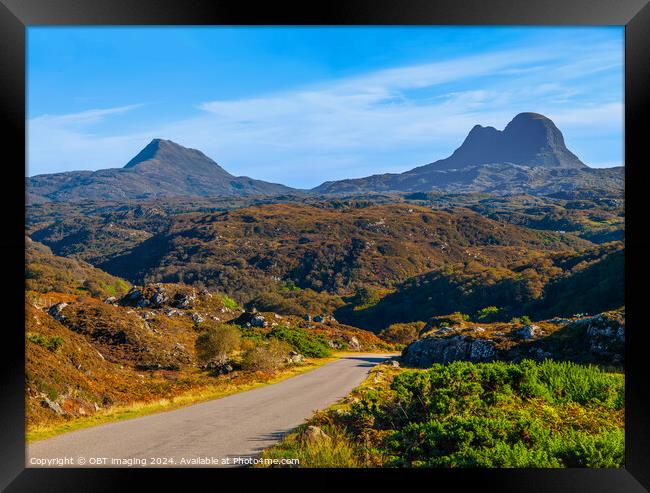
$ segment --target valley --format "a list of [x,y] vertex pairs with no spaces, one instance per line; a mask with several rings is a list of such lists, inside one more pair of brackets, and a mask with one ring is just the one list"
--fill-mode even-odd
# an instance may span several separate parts
[[[243,443],[256,437],[236,433],[223,452],[299,456],[305,466],[410,467],[428,466],[617,467],[622,464],[625,316],[625,200],[622,168],[591,169],[566,148],[560,130],[544,116],[523,112],[502,131],[477,125],[451,157],[404,173],[328,183],[307,191],[231,175],[201,152],[157,138],[121,169],[38,176],[26,179],[30,197],[26,215],[26,392],[28,437],[37,451],[42,440],[62,434],[60,445],[88,435],[90,445],[103,431],[78,435],[80,429],[133,418],[151,419],[154,441],[162,443],[171,415],[144,416],[171,410],[183,421],[182,407],[204,401],[207,409],[226,409],[219,402],[227,395],[245,400],[259,390],[277,415],[290,400],[297,411],[276,426],[262,427],[263,412],[250,425],[261,434],[277,434],[255,450]],[[291,392],[299,379],[321,382],[304,402]],[[377,358],[363,370],[350,370],[348,363],[364,353]],[[330,389],[321,380],[335,379],[335,367],[349,375]],[[592,451],[581,458],[574,454],[582,446]],[[252,401],[241,408],[252,414],[257,403]],[[195,434],[203,425],[198,421],[186,431]],[[551,440],[550,429],[558,430],[562,438]],[[383,360],[364,381],[368,369]]]

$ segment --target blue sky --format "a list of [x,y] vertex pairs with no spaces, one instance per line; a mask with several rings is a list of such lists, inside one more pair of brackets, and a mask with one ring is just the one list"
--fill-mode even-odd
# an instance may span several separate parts
[[474,124],[491,125],[501,130],[517,113],[528,111],[546,114],[561,128],[568,146],[588,165],[599,167],[623,164],[624,27],[449,27],[28,27],[28,175],[74,170],[121,167],[153,138],[162,137],[201,150],[230,172],[308,189],[328,180],[404,171],[448,156],[457,148]]

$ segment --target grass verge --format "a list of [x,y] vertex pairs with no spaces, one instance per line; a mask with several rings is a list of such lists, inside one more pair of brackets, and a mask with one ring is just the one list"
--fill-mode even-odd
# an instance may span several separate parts
[[77,418],[61,423],[34,426],[27,430],[26,435],[27,443],[54,437],[61,434],[107,423],[125,420],[156,413],[168,411],[254,389],[262,386],[274,384],[284,380],[315,369],[346,355],[339,353],[328,358],[308,358],[303,365],[284,368],[271,375],[259,375],[255,381],[238,383],[221,382],[196,388],[176,396],[147,402],[137,402],[115,406],[98,412],[90,416]]

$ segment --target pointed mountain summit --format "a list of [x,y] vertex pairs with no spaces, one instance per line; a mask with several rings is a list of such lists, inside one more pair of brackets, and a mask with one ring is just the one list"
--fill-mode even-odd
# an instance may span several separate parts
[[184,147],[172,141],[155,138],[122,168],[105,169],[93,172],[83,171],[60,173],[35,176],[27,179],[27,187],[30,201],[124,200],[185,196],[249,196],[258,195],[267,196],[290,193],[296,190],[285,186],[245,177],[237,177],[227,172],[213,160],[198,150]]
[[184,147],[170,140],[155,138],[124,166],[125,169],[131,168],[162,167],[172,167],[186,172],[205,173],[213,173],[218,172],[228,177],[234,177],[223,169],[214,161],[198,150]]
[[382,192],[426,192],[431,191],[461,193],[471,192],[506,193],[550,193],[584,186],[623,189],[623,168],[591,169],[566,147],[562,133],[550,119],[541,114],[527,112],[516,115],[502,131],[488,126],[475,125],[460,146],[447,158],[397,174],[374,175],[364,178],[326,182],[311,191],[320,194]]

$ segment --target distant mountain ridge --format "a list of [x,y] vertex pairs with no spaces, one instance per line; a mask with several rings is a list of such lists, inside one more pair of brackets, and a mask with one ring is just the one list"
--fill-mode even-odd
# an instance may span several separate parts
[[373,175],[363,178],[326,182],[311,190],[316,193],[327,194],[373,192],[423,192],[432,191],[466,193],[483,192],[500,194],[507,193],[554,193],[575,188],[592,187],[619,191],[623,189],[624,167],[601,169],[590,168],[566,147],[562,133],[550,119],[537,113],[520,113],[501,131],[492,127],[474,126],[460,147],[450,157],[398,174]]
[[27,179],[28,198],[30,202],[49,201],[110,200],[125,200],[180,196],[209,196],[214,195],[225,196],[276,195],[296,190],[286,186],[245,177],[237,177],[229,173],[199,150],[187,148],[169,140],[154,139],[122,168],[107,169],[95,171],[77,171],[42,175],[38,175]]
[[[484,193],[505,194],[520,193],[547,194],[587,188],[618,192],[624,190],[624,167],[600,169],[590,168],[566,147],[562,133],[550,119],[538,113],[520,113],[501,131],[492,127],[474,126],[458,149],[447,158],[397,174],[374,175],[363,178],[325,182],[309,191],[314,194],[405,192]],[[230,197],[278,195],[300,191],[283,185],[232,175],[199,150],[187,148],[169,140],[154,139],[122,168],[94,171],[78,171],[41,175],[27,178],[28,202],[99,200],[128,200],[183,196],[217,196]]]

